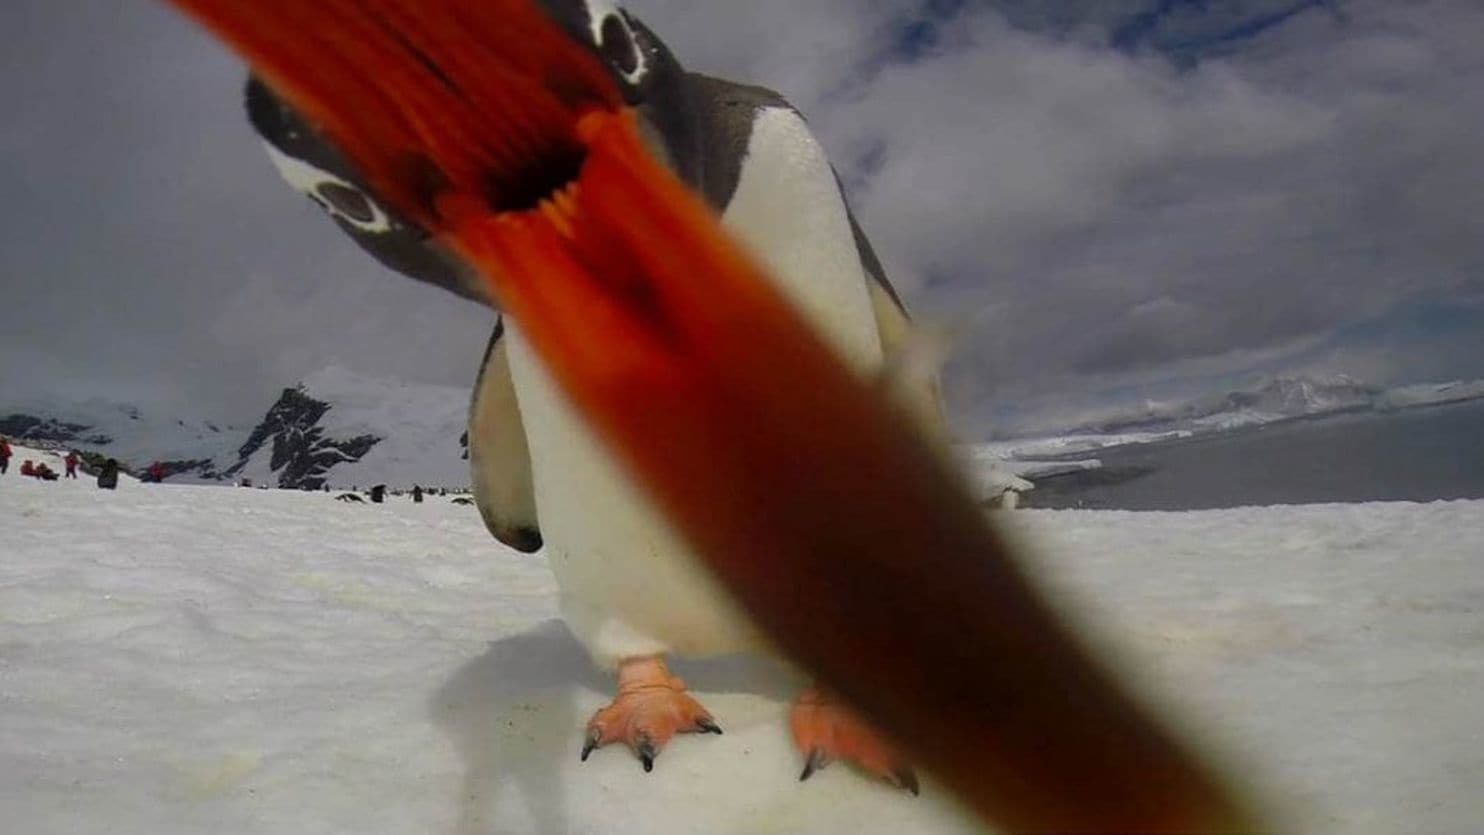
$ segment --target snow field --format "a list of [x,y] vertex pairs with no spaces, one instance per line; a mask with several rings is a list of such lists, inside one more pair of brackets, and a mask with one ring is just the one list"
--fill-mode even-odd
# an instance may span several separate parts
[[[582,725],[612,689],[557,620],[556,587],[540,558],[508,552],[487,536],[474,509],[431,496],[426,503],[345,504],[331,495],[122,482],[117,492],[98,491],[89,480],[43,484],[0,476],[0,804],[8,831],[32,833],[644,832],[966,832],[975,830],[930,783],[916,800],[834,766],[802,785],[783,719],[802,678],[763,659],[726,658],[676,667],[726,730],[724,737],[677,737],[647,776],[625,750],[605,749],[578,763]],[[1038,540],[1039,574],[1118,650],[1121,667],[1250,770],[1302,832],[1463,832],[1483,820],[1484,648],[1484,501],[1428,504],[1342,505],[1181,513],[1022,511],[1002,516],[1017,535]]]

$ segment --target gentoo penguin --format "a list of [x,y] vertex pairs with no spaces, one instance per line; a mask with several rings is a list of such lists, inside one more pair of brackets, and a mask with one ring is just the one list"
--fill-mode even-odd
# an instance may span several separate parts
[[[612,5],[572,0],[357,0],[350,2],[174,0],[235,48],[357,166],[360,178],[326,160],[314,194],[366,246],[403,271],[482,299],[484,285],[522,328],[492,342],[475,408],[500,425],[479,433],[484,463],[481,493],[495,533],[533,548],[541,531],[563,586],[565,608],[596,659],[617,665],[619,696],[593,719],[585,749],[624,739],[648,766],[672,731],[718,729],[665,667],[664,654],[748,647],[756,638],[707,578],[685,565],[682,538],[786,654],[841,689],[979,812],[1010,831],[1254,831],[1269,828],[1168,724],[1130,695],[1046,604],[963,484],[908,415],[868,379],[896,344],[902,314],[874,273],[816,144],[774,96],[719,86],[681,72],[648,31]],[[829,695],[802,697],[792,719],[810,770],[831,755],[853,756],[881,774],[896,770],[890,751]],[[717,144],[742,161],[730,186],[713,187],[728,155],[710,156]],[[283,120],[281,150],[305,138],[283,111],[257,116]],[[572,413],[588,421],[624,469],[615,471]],[[719,113],[731,101],[746,128],[729,134]],[[586,547],[610,532],[619,547],[605,552]],[[662,511],[629,494],[636,484]],[[750,255],[737,237],[769,251]]]
[[[702,656],[761,649],[759,634],[560,393],[514,322],[496,323],[481,366],[470,407],[469,448],[477,504],[493,536],[521,552],[544,551],[559,584],[564,618],[597,663],[618,673],[618,698],[593,718],[581,757],[610,742],[625,741],[647,769],[674,732],[722,732],[715,720],[665,668],[666,655]],[[724,225],[765,262],[781,289],[852,369],[866,378],[881,374],[885,358],[903,350],[908,339],[907,314],[852,212],[824,152],[799,112],[774,91],[688,72],[645,24],[608,0],[548,0],[540,5],[571,38],[599,57],[636,111],[649,148],[718,212]],[[325,210],[342,230],[386,266],[411,277],[488,304],[484,286],[459,260],[378,198],[316,129],[255,78],[247,83],[247,113],[283,178]],[[836,699],[814,688],[801,697],[790,720],[808,775],[833,759],[849,759],[915,792],[916,778],[891,748]],[[906,404],[928,424],[940,426],[936,389],[923,379]]]

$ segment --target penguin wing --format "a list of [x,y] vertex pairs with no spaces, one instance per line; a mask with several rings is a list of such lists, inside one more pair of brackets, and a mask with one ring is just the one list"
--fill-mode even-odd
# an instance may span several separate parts
[[[900,297],[888,279],[877,255],[846,201],[846,207],[854,240],[868,285],[868,292],[884,354],[883,385],[914,417],[930,438],[947,443],[950,439],[937,371],[938,360],[932,356],[930,341],[915,329]],[[842,186],[841,197],[845,200]]]
[[488,529],[502,543],[525,554],[539,550],[543,542],[536,510],[530,453],[516,398],[506,347],[503,340],[503,321],[498,319],[482,363],[469,410],[469,452],[476,504]]

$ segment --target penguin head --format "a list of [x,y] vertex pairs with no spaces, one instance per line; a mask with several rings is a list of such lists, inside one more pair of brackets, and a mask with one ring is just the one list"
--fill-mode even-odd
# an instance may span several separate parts
[[642,135],[651,151],[688,184],[696,186],[700,177],[695,150],[695,127],[687,120],[685,70],[673,53],[642,21],[612,0],[536,0],[536,4],[574,41],[599,59],[620,89],[627,104],[635,110]]
[[595,55],[608,70],[630,105],[640,105],[662,91],[666,83],[679,73],[679,67],[673,56],[658,38],[636,18],[611,0],[536,0],[536,5],[574,41]]
[[285,181],[326,212],[342,231],[385,266],[414,279],[427,282],[475,300],[489,303],[484,286],[457,258],[421,228],[397,214],[376,197],[348,161],[314,127],[256,77],[250,77],[246,86],[246,106],[250,123],[263,140],[269,157]]
[[[325,211],[341,230],[385,266],[407,276],[487,304],[493,303],[483,282],[461,260],[422,229],[378,198],[347,160],[322,133],[260,79],[251,76],[246,84],[246,106],[250,123],[263,140],[270,158],[284,180]],[[598,59],[619,88],[626,104],[635,111],[641,135],[651,152],[693,187],[699,181],[693,131],[684,108],[685,72],[671,52],[647,26],[611,0],[534,0],[533,4],[559,27],[566,37]]]

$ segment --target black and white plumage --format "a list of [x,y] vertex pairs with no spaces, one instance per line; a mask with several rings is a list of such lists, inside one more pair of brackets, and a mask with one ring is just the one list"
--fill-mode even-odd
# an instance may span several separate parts
[[[497,323],[481,367],[470,409],[470,458],[477,503],[492,534],[510,547],[529,552],[544,547],[562,592],[563,611],[571,628],[600,664],[611,666],[626,658],[663,654],[708,655],[753,648],[759,639],[750,625],[574,410],[533,354],[515,322]],[[543,0],[539,5],[574,39],[600,58],[636,112],[649,149],[718,211],[724,226],[754,251],[789,298],[843,358],[864,377],[879,373],[886,357],[904,348],[908,330],[905,313],[846,203],[826,156],[800,114],[773,91],[687,72],[646,26],[607,0]],[[339,155],[263,85],[250,81],[247,96],[250,118],[284,178],[328,211],[339,227],[384,264],[404,274],[488,304],[482,282],[425,233],[378,202]],[[931,420],[936,411],[936,393],[926,384],[915,393],[916,406]]]

